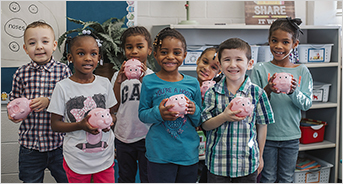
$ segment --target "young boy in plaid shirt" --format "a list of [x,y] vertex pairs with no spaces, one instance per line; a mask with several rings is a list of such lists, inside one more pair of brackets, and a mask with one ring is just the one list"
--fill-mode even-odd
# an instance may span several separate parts
[[47,167],[57,182],[67,183],[68,181],[63,166],[62,146],[64,134],[53,132],[51,128],[50,113],[45,110],[49,104],[52,93],[56,83],[61,80],[68,77],[72,74],[67,65],[55,61],[52,56],[53,52],[56,50],[57,44],[52,27],[46,23],[37,21],[28,25],[24,32],[24,49],[31,59],[31,62],[18,68],[13,77],[12,92],[8,95],[11,101],[16,98],[25,97],[31,100],[30,105],[32,111],[25,119],[14,119],[8,115],[8,118],[15,123],[22,122],[19,128],[19,142],[20,146],[19,157],[19,179],[24,182],[33,183],[43,183],[44,171]]
[[[263,161],[262,157],[267,131],[267,124],[274,123],[273,113],[267,96],[264,90],[255,84],[251,83],[250,78],[246,75],[246,71],[252,68],[254,62],[251,58],[251,49],[248,43],[238,38],[230,38],[219,45],[218,56],[221,70],[225,77],[213,87],[208,90],[204,98],[203,109],[201,116],[203,122],[202,127],[207,133],[206,153],[205,162],[208,168],[208,182],[211,183],[255,183],[257,176],[263,169]],[[239,117],[235,115],[241,111],[231,111],[232,104],[229,102],[237,96],[249,97],[254,107],[252,116]]]

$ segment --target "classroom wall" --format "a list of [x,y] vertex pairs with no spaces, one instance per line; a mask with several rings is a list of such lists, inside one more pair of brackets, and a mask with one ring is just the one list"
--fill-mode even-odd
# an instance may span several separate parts
[[[245,16],[244,1],[189,1],[190,20],[196,20],[199,24],[208,25],[214,25],[214,23],[239,24],[245,24]],[[178,23],[183,20],[186,20],[186,16],[185,1],[138,1],[138,10],[137,21],[139,25],[144,25],[149,31],[153,25],[179,24]],[[295,1],[295,16],[302,19],[304,24],[306,24],[306,1]]]
[[[212,25],[215,23],[240,24],[244,24],[245,20],[244,7],[244,1],[190,1],[190,19],[195,20],[200,24]],[[186,20],[185,1],[138,1],[137,4],[137,25],[145,26],[149,31],[153,25],[159,25],[176,24],[183,20]],[[1,122],[2,126],[1,131],[1,183],[17,183],[21,181],[18,178],[17,158],[18,154],[18,145],[17,141],[18,137],[18,124],[14,124],[7,119],[6,109],[4,105],[2,105],[1,114]],[[337,17],[332,13],[335,9],[335,1],[295,1],[295,15],[303,20],[304,25],[310,24],[317,25],[338,24],[342,25],[342,17]],[[67,22],[62,14],[66,14],[66,10],[62,8],[54,6],[51,11],[57,11],[60,13],[61,21]],[[44,1],[37,4],[42,6],[51,7],[48,3],[55,3],[53,2]],[[45,181],[50,183],[55,182],[47,171],[47,176]],[[2,6],[1,9],[8,7],[8,2],[2,2]],[[1,72],[2,74],[1,79],[9,78]],[[27,4],[31,6],[32,2],[25,2]],[[60,58],[61,54],[57,52],[58,56],[56,57]],[[60,34],[64,31],[61,31],[56,34]]]
[[[190,5],[189,9],[190,13],[190,20],[194,20],[203,25],[214,25],[214,23],[239,24],[245,24],[245,16],[244,1],[190,1]],[[186,19],[185,1],[138,1],[138,8],[137,19],[138,25],[145,26],[149,31],[153,25],[158,25],[177,24],[181,21]],[[295,16],[303,21],[302,25],[342,25],[342,16],[337,17],[335,12],[336,6],[336,1],[295,1]]]

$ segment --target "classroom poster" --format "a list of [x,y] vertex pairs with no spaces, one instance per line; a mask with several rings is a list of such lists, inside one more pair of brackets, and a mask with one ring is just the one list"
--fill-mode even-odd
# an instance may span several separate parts
[[[66,29],[66,21],[65,17],[66,13],[66,1],[1,1],[1,21],[2,25],[1,32],[1,67],[18,67],[28,63],[30,59],[23,49],[23,43],[24,45],[23,37],[24,31],[27,25],[34,21],[40,20],[45,22],[51,25],[54,29],[56,38],[63,33]],[[62,55],[57,51],[55,51],[54,56],[58,61]]]
[[295,18],[294,1],[245,1],[245,21],[246,25],[269,25],[273,23],[277,18],[283,18],[290,17]]

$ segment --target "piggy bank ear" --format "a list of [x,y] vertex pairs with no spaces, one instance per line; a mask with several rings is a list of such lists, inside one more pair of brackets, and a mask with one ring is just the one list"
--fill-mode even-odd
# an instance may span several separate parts
[[99,111],[95,113],[95,116],[97,116],[102,112]]
[[242,101],[240,100],[236,100],[234,103],[237,105],[238,104]]

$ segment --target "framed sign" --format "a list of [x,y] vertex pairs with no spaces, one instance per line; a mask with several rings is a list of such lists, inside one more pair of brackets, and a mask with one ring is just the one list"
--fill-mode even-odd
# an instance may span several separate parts
[[277,18],[283,18],[290,17],[295,18],[294,1],[245,1],[245,21],[246,25],[269,25],[273,23]]

